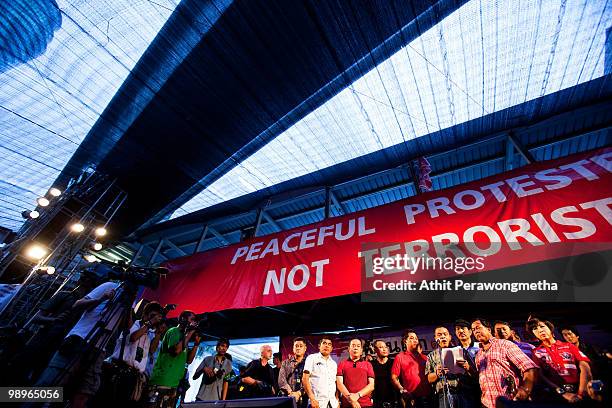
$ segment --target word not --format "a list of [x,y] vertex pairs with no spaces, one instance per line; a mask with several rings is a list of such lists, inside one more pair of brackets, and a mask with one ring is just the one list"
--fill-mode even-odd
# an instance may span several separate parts
[[272,287],[276,295],[284,293],[286,282],[286,287],[291,291],[295,292],[304,289],[308,284],[310,280],[310,268],[315,268],[315,287],[319,287],[323,285],[323,278],[324,266],[329,264],[329,259],[323,259],[311,263],[310,267],[304,264],[297,265],[291,268],[288,274],[286,266],[280,269],[280,274],[277,274],[276,270],[268,270],[264,287],[263,295],[269,295]]

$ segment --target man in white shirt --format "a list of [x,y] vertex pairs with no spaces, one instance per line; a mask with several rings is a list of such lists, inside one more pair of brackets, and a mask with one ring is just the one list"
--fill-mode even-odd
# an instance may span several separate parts
[[142,319],[135,321],[129,332],[129,336],[125,341],[125,345],[123,339],[123,334],[122,332],[116,343],[111,359],[116,360],[120,359],[122,348],[123,348],[122,360],[132,367],[138,370],[139,372],[144,373],[147,365],[149,356],[151,341],[148,335],[149,329],[154,330],[162,320],[163,307],[157,302],[151,302],[146,304],[143,310]]
[[105,322],[107,327],[112,326],[120,316],[121,308],[112,316],[108,315],[107,305],[115,296],[119,284],[115,282],[106,282],[101,284],[75,303],[72,309],[85,310],[80,319],[70,331],[37,382],[35,386],[64,386],[71,382],[75,382],[75,392],[71,400],[71,406],[75,408],[85,407],[89,398],[97,392],[100,386],[102,363],[105,357],[104,352],[96,346],[96,326],[99,321]]
[[309,355],[306,359],[303,374],[302,382],[311,404],[311,408],[337,408],[339,404],[336,391],[336,385],[337,363],[331,358],[330,354],[333,348],[332,339],[324,337],[319,340],[319,353]]
[[110,363],[104,377],[102,394],[108,399],[104,400],[104,405],[129,405],[135,401],[139,401],[146,384],[145,372],[150,355],[159,342],[155,342],[155,337],[148,336],[151,329],[154,333],[162,320],[163,308],[158,302],[151,302],[146,304],[143,310],[141,319],[134,322],[125,339],[123,330],[116,342],[114,351],[110,358]]

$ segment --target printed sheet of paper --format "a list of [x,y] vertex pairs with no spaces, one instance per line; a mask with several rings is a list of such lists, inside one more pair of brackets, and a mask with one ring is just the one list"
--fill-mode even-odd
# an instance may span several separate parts
[[449,369],[449,373],[456,374],[462,374],[466,372],[462,367],[457,364],[457,361],[465,360],[463,356],[463,351],[461,347],[456,347],[452,348],[443,348],[441,351],[442,361],[444,367]]

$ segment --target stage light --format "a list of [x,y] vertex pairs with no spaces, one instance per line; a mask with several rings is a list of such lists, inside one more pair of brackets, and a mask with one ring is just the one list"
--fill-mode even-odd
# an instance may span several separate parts
[[85,228],[82,224],[77,222],[77,223],[72,224],[70,228],[72,232],[79,233],[83,232]]
[[55,267],[51,266],[42,266],[44,267],[39,267],[36,271],[38,274],[43,275],[52,275],[54,274],[56,270]]
[[49,194],[55,197],[57,197],[61,195],[61,190],[58,189],[54,187],[49,190]]
[[107,230],[103,227],[97,227],[95,231],[95,235],[101,237],[106,235],[107,234]]
[[102,249],[102,244],[98,242],[97,242],[93,244],[92,247],[94,250],[98,251]]
[[84,259],[91,263],[95,262],[99,262],[99,259],[93,255],[91,254],[86,254],[88,255],[84,255]]
[[32,244],[31,246],[27,248],[25,253],[27,257],[28,257],[35,260],[39,260],[43,258],[47,253],[47,251],[45,248],[38,244]]
[[32,211],[24,210],[21,214],[24,219],[34,219],[38,218],[40,214],[38,211],[34,210]]
[[49,205],[50,203],[48,199],[44,197],[39,197],[37,200],[37,204],[42,207],[45,207]]

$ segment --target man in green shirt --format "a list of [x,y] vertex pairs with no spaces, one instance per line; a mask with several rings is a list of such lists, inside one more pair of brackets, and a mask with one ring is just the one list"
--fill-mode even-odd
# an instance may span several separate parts
[[[194,358],[201,340],[200,336],[196,332],[197,322],[197,318],[194,312],[186,310],[179,315],[179,324],[175,327],[169,329],[163,337],[160,347],[160,352],[155,363],[151,376],[147,393],[149,406],[152,407],[173,407],[176,405],[177,387],[181,379],[184,377],[186,365],[190,365]],[[190,349],[188,349],[188,344],[192,339],[195,345]]]

